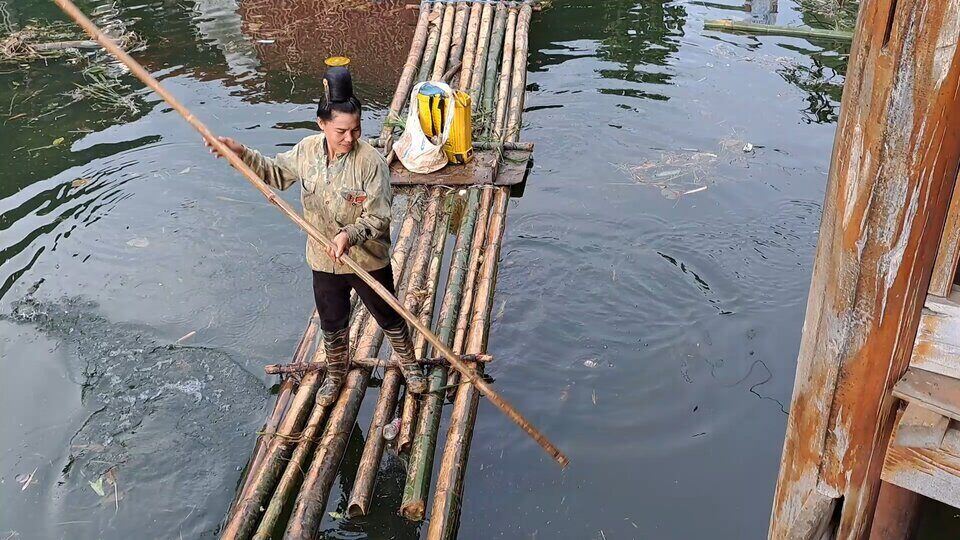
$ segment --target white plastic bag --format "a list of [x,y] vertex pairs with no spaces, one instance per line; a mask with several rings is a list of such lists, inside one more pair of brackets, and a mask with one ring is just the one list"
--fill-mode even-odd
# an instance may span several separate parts
[[[410,97],[410,104],[404,131],[394,147],[397,156],[401,163],[410,171],[416,173],[430,173],[441,169],[448,163],[448,159],[442,148],[449,138],[451,125],[454,119],[455,103],[453,96],[453,90],[445,82],[421,82],[413,87]],[[421,127],[419,117],[419,102],[417,96],[421,88],[425,83],[438,87],[445,95],[446,110],[444,118],[444,126],[436,143],[426,136]]]

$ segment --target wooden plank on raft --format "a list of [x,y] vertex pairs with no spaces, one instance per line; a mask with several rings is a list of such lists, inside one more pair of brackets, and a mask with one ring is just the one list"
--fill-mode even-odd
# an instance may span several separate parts
[[[956,422],[952,422],[946,433],[943,441],[938,449],[907,448],[891,444],[887,450],[882,469],[881,478],[885,481],[955,507],[960,507],[960,431]],[[895,440],[896,432],[891,440]]]
[[929,289],[930,294],[938,296],[945,296],[951,291],[957,271],[960,258],[960,191],[954,187],[951,203],[941,239]]
[[862,539],[868,536],[880,487],[880,471],[896,418],[890,390],[907,368],[960,161],[960,51],[956,38],[960,21],[960,2],[930,2],[922,0],[864,0],[861,4],[849,62],[827,186],[781,467],[773,503],[769,539],[802,538],[799,531],[825,528],[832,538]]
[[909,366],[960,379],[960,287],[955,287],[952,293],[947,298],[928,296],[921,314],[920,322]]
[[932,449],[939,448],[950,422],[950,418],[942,415],[925,407],[918,401],[910,401],[900,419],[893,444],[897,446]]
[[909,368],[903,376],[895,385],[893,391],[894,396],[909,402],[915,402],[932,411],[956,420],[960,420],[960,379],[957,379],[915,368]]
[[463,165],[449,165],[438,171],[427,174],[412,173],[398,161],[393,163],[391,167],[392,178],[390,183],[394,186],[423,185],[464,186],[479,185],[511,186],[524,183],[532,166],[531,156],[532,152],[524,150],[503,150],[503,157],[498,168],[495,166],[499,153],[494,150],[475,151],[473,161]]

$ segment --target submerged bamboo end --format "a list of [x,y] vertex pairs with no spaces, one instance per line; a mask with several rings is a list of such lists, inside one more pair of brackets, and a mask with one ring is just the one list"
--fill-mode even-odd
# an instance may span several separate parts
[[423,520],[425,516],[425,506],[424,501],[420,500],[401,506],[400,511],[401,516],[410,521],[418,522]]

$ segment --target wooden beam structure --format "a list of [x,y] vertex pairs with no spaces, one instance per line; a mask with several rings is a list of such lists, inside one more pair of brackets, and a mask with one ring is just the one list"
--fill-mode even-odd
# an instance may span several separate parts
[[864,0],[861,5],[850,58],[829,177],[780,472],[773,504],[769,534],[770,539],[818,538],[822,535],[843,539],[868,538],[880,488],[880,472],[896,418],[892,389],[908,366],[960,163],[960,71],[960,0]]

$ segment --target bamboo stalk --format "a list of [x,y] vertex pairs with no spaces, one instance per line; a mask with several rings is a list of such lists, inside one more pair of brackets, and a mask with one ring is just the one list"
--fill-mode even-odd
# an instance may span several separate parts
[[[480,392],[473,384],[464,384],[459,387],[452,412],[433,502],[427,538],[431,540],[455,538],[459,518],[465,470]],[[500,246],[504,229],[506,205],[509,197],[509,188],[496,188],[496,197],[491,212],[488,237],[472,314],[471,327],[466,349],[471,352],[485,350]]]
[[500,65],[500,59],[503,46],[509,11],[504,3],[498,3],[496,10],[496,16],[493,27],[491,41],[488,49],[482,94],[482,110],[485,118],[483,129],[484,133],[489,133],[493,127],[493,112],[495,92],[495,87],[497,80],[497,70]]
[[519,137],[520,122],[523,108],[526,79],[527,58],[529,41],[528,36],[532,9],[529,4],[524,4],[521,8],[518,16],[515,37],[511,97],[506,130],[502,135],[508,141],[516,141]]
[[816,38],[850,42],[853,38],[853,32],[844,30],[819,29],[811,28],[769,25],[752,23],[744,21],[736,21],[728,19],[704,20],[704,29],[709,30],[785,36],[790,37]]
[[[392,148],[393,123],[399,120],[400,114],[407,99],[415,77],[418,71],[419,63],[425,45],[431,10],[426,8],[430,3],[425,0],[420,3],[420,10],[416,29],[411,42],[411,46],[385,121],[381,131],[381,138]],[[390,149],[388,147],[385,153],[389,153]]]
[[426,43],[417,78],[417,83],[426,81],[430,75],[436,58],[440,35],[440,21],[444,8],[444,3],[437,2],[434,6],[430,18],[430,28]]
[[[357,517],[367,513],[385,443],[381,435],[383,426],[387,424],[396,406],[400,383],[402,378],[397,368],[392,368],[385,373],[382,387],[364,446],[347,509],[348,516]],[[436,257],[436,237],[446,237],[448,214],[440,209],[442,194],[438,187],[431,191],[431,203],[425,222],[425,230],[421,237],[421,244],[413,264],[414,269],[426,264],[425,258],[432,253],[429,270],[425,273],[420,271],[408,285],[407,304],[413,312],[418,312],[421,322],[429,324],[432,317],[432,305],[436,287],[436,275],[439,271],[433,272],[434,261]],[[426,279],[427,290],[422,299],[417,299]],[[399,363],[399,359],[394,352],[390,357],[395,363]],[[431,226],[435,229],[431,236],[425,233]],[[434,238],[429,246],[424,246],[423,241]],[[438,212],[442,212],[440,219],[436,219]],[[422,247],[433,247],[429,251]],[[428,222],[432,215],[433,223]],[[423,357],[422,353],[416,356]],[[442,259],[442,246],[440,255]]]
[[[421,309],[421,321],[427,325],[431,324],[435,304],[436,292],[442,260],[448,234],[450,214],[444,210],[440,223],[435,232],[429,270],[424,305]],[[407,392],[404,398],[404,405],[397,445],[400,452],[407,452],[413,437],[413,432],[416,425],[416,417],[419,406],[419,397]],[[415,349],[417,357],[422,357],[426,355],[427,342],[422,334],[416,334],[415,339]]]
[[[448,370],[443,366],[437,366],[431,369],[429,376],[429,392],[424,398],[407,468],[407,476],[399,513],[408,520],[423,521],[426,503],[430,487],[435,451],[442,412],[444,394],[440,389],[446,385]],[[461,312],[460,308],[463,300],[463,288],[479,204],[479,191],[471,190],[458,235],[448,275],[447,286],[439,316],[438,337],[446,343],[452,344],[456,322]]]
[[470,9],[465,40],[463,59],[463,65],[460,76],[458,89],[462,91],[467,91],[470,87],[476,55],[475,55],[478,42],[479,29],[481,20],[482,6],[480,3],[474,3]]
[[[304,467],[312,455],[317,435],[330,408],[315,403],[305,428],[266,510],[254,537],[263,540],[270,539],[280,517],[289,508],[290,500],[302,480]],[[396,268],[402,269],[415,238],[416,218],[414,211],[409,211],[405,217],[397,238],[392,261]],[[323,346],[318,348],[317,356],[322,357]],[[319,363],[325,364],[325,357]]]
[[493,122],[494,127],[493,138],[497,141],[503,141],[506,116],[510,100],[510,84],[512,72],[518,10],[512,7],[509,12],[499,79],[496,104]]
[[[488,189],[474,188],[480,190],[480,204],[468,261],[467,265],[468,271],[465,281],[461,312],[462,316],[457,319],[453,345],[452,350],[463,350],[470,320],[469,315],[471,311],[474,299],[475,284],[479,270],[481,258],[483,251],[492,200],[492,190]],[[456,393],[456,389],[459,384],[459,372],[448,373],[448,386],[447,397],[452,400]]]
[[[457,9],[452,32],[452,43],[448,61],[448,65],[452,66],[462,62],[462,58],[465,42],[467,28],[467,24],[470,12],[470,8],[468,4],[464,2],[457,3]],[[451,79],[450,84],[452,88],[457,88],[459,73]]]
[[[294,450],[280,480],[253,536],[254,540],[271,540],[278,521],[287,506],[290,496],[294,493],[302,478],[303,465],[312,454],[317,434],[320,430],[330,408],[315,402],[313,408]],[[318,347],[318,355],[323,354],[323,347]]]
[[[247,468],[241,489],[237,491],[237,498],[231,507],[235,506],[237,501],[247,493],[254,471],[258,470],[262,462],[265,437],[275,432],[283,416],[286,412],[294,389],[298,386],[298,381],[292,380],[285,380],[281,384],[274,407],[262,430],[262,434],[257,438],[251,460]],[[319,315],[314,307],[304,332],[296,348],[292,358],[293,363],[304,362],[313,347],[319,327]]]
[[445,72],[450,51],[451,45],[452,31],[457,5],[456,3],[448,3],[444,9],[437,55],[434,64],[431,80],[440,80]]
[[[321,378],[320,372],[311,372],[304,377],[287,413],[280,424],[276,434],[267,442],[261,466],[254,473],[247,491],[238,501],[221,535],[222,539],[239,539],[248,538],[255,530],[263,508],[270,496],[277,480],[282,473],[288,456],[295,442],[295,436],[308,414]],[[321,354],[323,347],[318,347],[317,354]]]
[[474,113],[479,107],[479,100],[486,61],[487,51],[489,45],[494,8],[492,4],[488,3],[483,6],[479,32],[478,42],[475,54],[473,66],[473,72],[470,83],[470,95],[475,108]]
[[[333,243],[320,231],[301,216],[285,201],[276,195],[243,160],[222,142],[196,117],[139,64],[98,28],[69,0],[54,0],[58,6],[115,57],[129,69],[132,74],[157,93],[193,127],[199,132],[207,143],[236,169],[241,172],[246,180],[285,215],[325,249],[334,249]],[[568,458],[486,382],[480,378],[470,367],[459,360],[449,347],[442,343],[430,329],[424,325],[403,306],[396,297],[348,255],[343,255],[340,261],[368,286],[428,340],[451,364],[474,384],[478,385],[491,402],[529,435],[563,468],[569,463]]]

